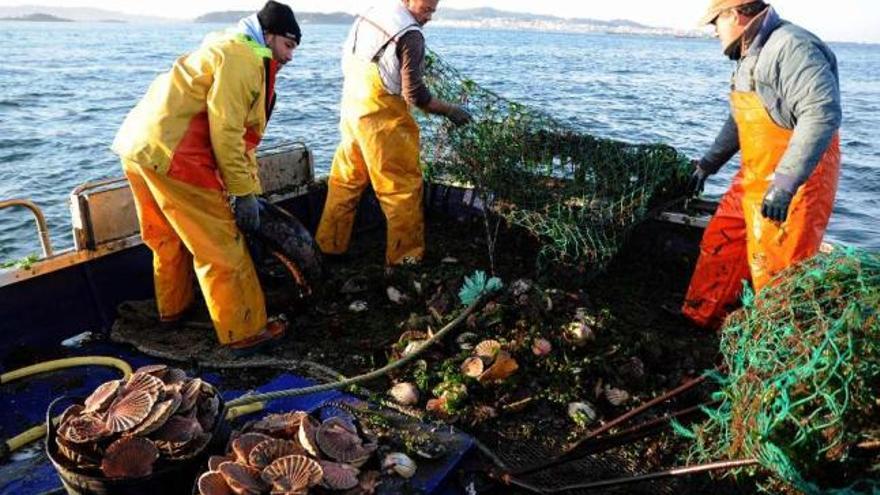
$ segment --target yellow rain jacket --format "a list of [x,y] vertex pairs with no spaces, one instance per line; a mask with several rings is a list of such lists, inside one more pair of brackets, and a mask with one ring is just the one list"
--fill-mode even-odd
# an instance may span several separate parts
[[161,75],[152,83],[146,95],[127,116],[111,148],[122,158],[149,167],[154,171],[197,186],[213,189],[225,189],[229,194],[237,196],[262,193],[258,178],[255,150],[261,140],[275,101],[274,82],[277,65],[270,50],[242,34],[221,33],[209,35],[197,50],[178,59],[169,72]]
[[158,310],[162,321],[175,321],[188,309],[194,300],[193,274],[198,281],[220,344],[233,344],[251,339],[265,327],[267,320],[264,296],[242,234],[236,225],[225,194],[243,195],[261,192],[257,171],[255,150],[263,134],[274,103],[274,79],[278,66],[269,50],[241,34],[210,35],[198,50],[177,60],[169,72],[159,76],[150,87],[146,95],[126,118],[112,146],[122,159],[123,168],[131,186],[144,242],[153,251],[154,281]]

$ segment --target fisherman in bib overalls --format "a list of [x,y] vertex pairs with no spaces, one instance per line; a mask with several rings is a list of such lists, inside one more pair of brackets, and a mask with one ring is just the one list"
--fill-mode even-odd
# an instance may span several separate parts
[[696,162],[691,181],[692,194],[701,192],[706,179],[737,153],[741,151],[742,165],[703,235],[700,257],[681,311],[699,326],[718,328],[741,296],[743,280],[750,280],[757,293],[776,275],[786,267],[817,254],[833,208],[840,170],[839,127],[842,120],[837,63],[831,49],[813,34],[780,18],[772,7],[762,1],[746,0],[713,0],[701,23],[713,24],[726,55],[737,62],[731,84],[731,114],[708,153]]
[[362,193],[368,185],[372,185],[387,221],[386,264],[390,266],[422,259],[425,249],[422,203],[422,178],[419,160],[420,147],[418,126],[410,111],[410,105],[429,113],[444,115],[458,126],[470,122],[471,116],[459,106],[432,97],[423,80],[425,60],[425,44],[422,28],[431,18],[437,7],[438,0],[383,0],[357,17],[342,50],[344,82],[340,121],[341,141],[335,154],[328,183],[328,195],[316,238],[322,252],[332,255],[344,254],[348,249],[356,210]]

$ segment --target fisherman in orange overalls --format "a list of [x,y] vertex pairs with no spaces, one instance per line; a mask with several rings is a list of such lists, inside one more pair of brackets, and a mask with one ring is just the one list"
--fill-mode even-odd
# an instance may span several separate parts
[[701,245],[701,253],[682,308],[683,314],[701,327],[718,328],[741,296],[743,280],[751,281],[757,293],[778,273],[793,264],[817,253],[833,208],[840,170],[839,128],[841,120],[841,106],[836,58],[827,45],[810,32],[779,18],[774,9],[762,1],[746,0],[713,0],[701,23],[713,24],[726,55],[736,62],[731,84],[731,114],[712,147],[696,164],[691,179],[691,193],[699,194],[706,180],[739,151],[742,156],[742,165],[706,230]]

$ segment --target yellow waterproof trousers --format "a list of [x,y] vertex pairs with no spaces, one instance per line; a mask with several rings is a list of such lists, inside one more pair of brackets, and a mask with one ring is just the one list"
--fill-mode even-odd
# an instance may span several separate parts
[[192,304],[194,296],[192,277],[194,269],[220,343],[229,345],[257,335],[267,323],[264,296],[242,234],[238,229],[223,192],[199,187],[165,176],[131,161],[123,160],[123,169],[130,183],[144,242],[153,251],[154,279],[156,297],[160,318],[166,321],[174,321]]
[[401,96],[389,94],[382,84],[377,65],[346,57],[344,64],[345,81],[341,109],[341,142],[335,154],[328,183],[328,196],[316,236],[317,243],[325,254],[342,254],[348,249],[358,201],[368,184],[372,185],[387,221],[386,265],[422,260],[424,252],[424,221],[422,207],[422,179],[419,161],[419,129],[405,101]]

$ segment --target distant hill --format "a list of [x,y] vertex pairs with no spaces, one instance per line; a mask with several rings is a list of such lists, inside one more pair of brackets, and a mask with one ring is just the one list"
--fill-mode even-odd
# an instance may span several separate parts
[[48,14],[38,13],[34,13],[17,17],[0,17],[0,20],[7,21],[15,21],[38,22],[73,22],[72,20]]
[[[319,13],[299,12],[295,14],[298,21],[305,24],[350,24],[354,21],[354,16],[350,14],[340,12],[330,13]],[[253,14],[253,11],[224,11],[220,12],[213,12],[197,17],[194,21],[198,23],[232,23],[236,22],[242,18]]]
[[590,25],[608,27],[650,28],[651,27],[627,20],[613,20],[607,21],[584,18],[567,18],[545,15],[505,11],[486,7],[470,9],[440,9],[434,17],[436,22],[449,22],[456,21],[472,23],[474,22],[503,20],[517,22],[540,23],[552,22],[579,25]]
[[23,5],[10,7],[0,6],[0,17],[18,19],[35,15],[56,17],[68,21],[89,22],[181,22],[178,20],[156,17],[132,15],[114,11],[90,8],[45,6],[37,5]]

